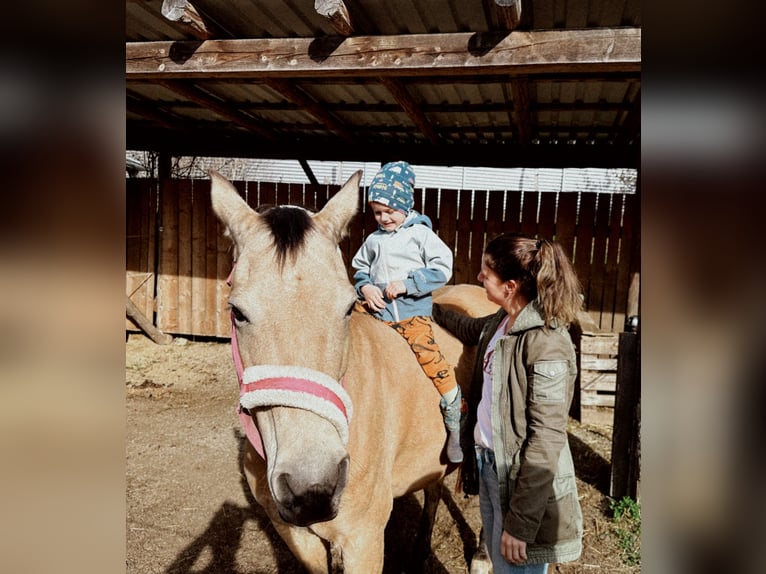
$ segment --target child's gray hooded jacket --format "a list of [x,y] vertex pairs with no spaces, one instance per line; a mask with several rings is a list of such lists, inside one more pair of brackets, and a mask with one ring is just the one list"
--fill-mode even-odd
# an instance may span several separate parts
[[400,227],[391,232],[379,229],[368,236],[352,260],[352,266],[355,270],[354,285],[358,295],[362,298],[361,287],[372,282],[383,291],[388,283],[395,280],[403,280],[407,292],[391,300],[385,297],[386,305],[384,311],[373,313],[377,318],[387,321],[399,321],[416,316],[430,316],[432,311],[432,291],[445,285],[451,279],[453,258],[452,250],[432,231],[432,223],[428,217],[412,210]]

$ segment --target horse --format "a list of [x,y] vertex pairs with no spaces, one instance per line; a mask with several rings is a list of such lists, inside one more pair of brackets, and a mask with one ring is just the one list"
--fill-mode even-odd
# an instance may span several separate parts
[[[350,282],[339,246],[359,208],[360,170],[355,173],[317,213],[295,206],[278,206],[259,213],[250,208],[224,176],[210,170],[212,208],[235,247],[235,265],[231,275],[229,304],[232,318],[232,350],[241,377],[239,412],[250,438],[244,460],[244,473],[251,491],[295,557],[311,574],[341,571],[362,574],[381,573],[384,560],[384,532],[395,498],[424,489],[424,510],[416,553],[423,562],[430,551],[430,535],[444,477],[457,467],[448,463],[445,453],[446,432],[439,408],[439,394],[422,370],[403,337],[362,309]],[[454,365],[465,364],[462,344],[435,324],[435,335],[447,359]],[[470,381],[470,376],[458,373],[459,380]]]

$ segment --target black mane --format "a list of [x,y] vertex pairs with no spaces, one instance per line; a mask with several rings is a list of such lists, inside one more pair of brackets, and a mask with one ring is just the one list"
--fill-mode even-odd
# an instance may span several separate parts
[[278,206],[269,208],[261,214],[264,219],[268,224],[272,233],[277,259],[280,267],[284,265],[287,256],[294,258],[303,246],[308,232],[314,228],[314,224],[310,212],[302,208],[291,206]]

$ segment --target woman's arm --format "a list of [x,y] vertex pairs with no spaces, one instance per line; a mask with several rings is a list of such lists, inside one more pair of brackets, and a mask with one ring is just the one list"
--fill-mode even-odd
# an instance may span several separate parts
[[464,344],[469,345],[477,345],[484,326],[494,315],[490,315],[483,317],[475,318],[453,311],[445,310],[440,304],[433,304],[432,316],[435,322],[452,333],[455,336]]

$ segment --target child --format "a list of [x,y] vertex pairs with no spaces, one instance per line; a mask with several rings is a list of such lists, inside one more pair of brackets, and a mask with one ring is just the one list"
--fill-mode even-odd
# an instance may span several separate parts
[[432,305],[431,292],[447,283],[452,273],[452,251],[433,231],[430,219],[413,210],[415,173],[407,162],[394,162],[384,165],[374,177],[368,191],[368,202],[378,224],[378,230],[368,236],[352,260],[355,288],[373,315],[389,325],[402,335],[414,351],[418,361],[441,395],[440,407],[448,433],[447,456],[451,463],[460,463],[463,459],[459,439],[462,396],[452,369],[442,354],[434,339],[431,319]]

